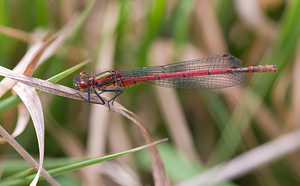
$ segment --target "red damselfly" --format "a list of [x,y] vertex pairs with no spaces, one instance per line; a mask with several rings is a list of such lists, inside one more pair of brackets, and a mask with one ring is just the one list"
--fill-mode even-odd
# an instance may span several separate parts
[[85,72],[81,72],[74,80],[74,86],[78,89],[88,91],[88,97],[87,102],[90,102],[90,93],[93,91],[99,98],[104,105],[104,99],[99,95],[105,92],[114,92],[115,94],[108,102],[108,104],[121,94],[124,92],[120,88],[143,82],[152,82],[161,86],[173,88],[196,89],[211,89],[231,87],[240,84],[245,78],[245,73],[260,72],[277,72],[277,65],[263,65],[243,67],[241,61],[237,58],[233,56],[224,54],[226,55],[220,55],[195,59],[166,65],[136,68],[131,70],[123,71],[114,71],[116,70],[105,71],[94,75],[90,75]]

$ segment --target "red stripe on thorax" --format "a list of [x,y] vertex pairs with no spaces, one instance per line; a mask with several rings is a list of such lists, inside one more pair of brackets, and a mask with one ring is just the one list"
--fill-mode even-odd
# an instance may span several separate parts
[[89,85],[91,86],[94,82],[94,75],[91,76],[91,81],[89,81]]
[[94,80],[95,83],[102,82],[107,80],[111,78],[105,77],[107,78],[97,79],[99,80]]

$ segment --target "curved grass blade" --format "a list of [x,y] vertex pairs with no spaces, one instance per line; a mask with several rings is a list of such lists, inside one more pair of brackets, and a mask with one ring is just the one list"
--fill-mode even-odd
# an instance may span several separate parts
[[[165,138],[152,143],[151,143],[125,151],[101,157],[88,159],[82,160],[75,162],[71,163],[71,164],[56,168],[47,171],[51,176],[55,176],[67,173],[75,170],[80,168],[92,165],[106,161],[111,160],[124,155],[142,150],[151,147],[168,140],[169,139]],[[31,175],[26,177],[27,178],[21,179],[5,180],[1,182],[0,181],[0,186],[9,185],[23,185],[30,182],[33,178],[35,174]],[[42,179],[44,178],[39,178]]]

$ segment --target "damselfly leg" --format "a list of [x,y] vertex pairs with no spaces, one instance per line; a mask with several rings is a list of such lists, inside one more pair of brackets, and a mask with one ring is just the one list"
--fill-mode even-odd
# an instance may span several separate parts
[[114,102],[117,97],[123,93],[123,90],[117,89],[104,89],[102,90],[98,93],[95,89],[94,91],[95,93],[98,97],[103,103],[104,105],[104,102],[105,104],[104,99],[99,95],[105,92],[113,92],[116,94],[109,100],[108,101],[108,107],[110,111],[110,103],[113,105]]

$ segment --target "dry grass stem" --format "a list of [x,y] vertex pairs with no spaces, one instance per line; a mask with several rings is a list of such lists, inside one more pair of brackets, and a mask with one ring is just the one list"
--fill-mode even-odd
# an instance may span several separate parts
[[[52,37],[44,43],[40,44],[41,43],[38,43],[32,47],[14,69],[14,71],[18,72],[23,73],[26,75],[31,76],[35,70],[38,64],[38,62],[41,56],[44,52],[47,47],[54,41],[56,37]],[[0,97],[4,94],[16,84],[16,81],[12,81],[11,79],[6,79],[6,78],[2,80],[0,85],[1,85]]]
[[[16,137],[22,133],[26,127],[30,118],[29,114],[27,110],[27,109],[24,104],[19,104],[18,107],[18,118],[16,126],[12,134],[11,135],[12,137]],[[1,137],[0,140],[0,144],[2,143],[6,143],[6,139],[5,139]]]
[[[184,115],[184,112],[179,102],[178,98],[174,89],[159,87],[155,87],[157,98],[159,103],[169,131],[178,149],[182,154],[187,156],[195,160],[199,159],[192,140],[192,135],[189,130],[187,121]],[[154,43],[152,47],[151,54],[152,58],[151,61],[153,61],[152,65],[161,65],[166,64],[171,61],[173,56],[175,52],[173,48],[174,46],[172,42],[167,40],[159,40]]]
[[25,42],[27,43],[31,43],[33,40],[32,35],[29,33],[25,32],[21,30],[16,29],[9,27],[5,27],[7,26],[0,25],[0,33],[4,34],[8,36],[12,37]]
[[108,162],[104,162],[100,164],[96,167],[96,173],[99,177],[99,173],[106,175],[117,183],[117,184],[125,186],[142,186],[142,185],[139,180],[138,177],[132,169],[126,165],[118,163],[119,162],[110,161]]
[[[130,136],[131,135],[126,132],[126,126],[122,116],[118,114],[112,114],[112,116],[110,122],[108,133],[108,140],[110,151],[110,152],[114,153],[122,151],[122,150],[131,148],[133,146],[131,140],[130,141]],[[136,169],[136,166],[134,162],[134,156],[130,155],[127,155],[129,156],[119,158],[119,161],[128,165],[129,165],[135,169]]]
[[201,1],[196,1],[195,10],[195,15],[197,22],[197,24],[199,24],[201,29],[203,33],[203,39],[208,50],[207,53],[209,55],[213,55],[218,54],[227,53],[227,47],[219,25],[213,7],[213,1],[207,0],[203,0]]
[[[7,140],[7,141],[20,155],[37,170],[38,170],[40,166],[38,162],[36,162],[34,158],[16,141],[9,133],[7,133],[5,129],[0,125],[0,132],[1,136]],[[42,168],[41,170],[41,174],[45,179],[47,182],[54,186],[55,185],[61,185],[53,179],[46,170]]]
[[245,25],[249,27],[251,27],[263,35],[268,38],[269,37],[274,38],[276,35],[276,28],[273,22],[266,17],[261,10],[257,3],[257,1],[247,0],[236,0],[235,3],[235,7],[236,5],[237,12],[242,20],[243,20]]
[[295,59],[295,63],[293,67],[292,66],[293,71],[292,82],[293,85],[291,86],[293,87],[292,98],[293,101],[291,101],[292,105],[291,107],[291,111],[288,112],[292,114],[291,115],[290,122],[293,127],[294,128],[298,128],[300,123],[300,117],[299,113],[300,107],[300,86],[299,82],[300,64],[300,45],[298,45],[297,55]]
[[[153,168],[153,173],[155,184],[157,186],[166,186],[170,185],[169,180],[166,173],[163,162],[159,153],[158,149],[154,146],[148,149],[150,155],[152,170]],[[142,119],[137,116],[137,115],[123,107],[124,108],[120,107],[120,112],[118,112],[133,122],[138,125],[142,132],[143,136],[147,143],[152,143],[153,139],[150,133],[146,127]]]
[[[264,130],[264,131],[270,138],[274,138],[280,134],[280,129],[277,127],[279,127],[278,120],[276,120],[277,117],[272,113],[266,105],[264,105],[260,98],[255,95],[250,89],[244,90],[243,89],[239,87],[234,87],[236,88],[220,90],[225,95],[227,100],[229,101],[231,105],[237,105],[235,109],[235,110],[240,113],[235,115],[240,116],[241,112],[249,111],[243,115],[247,115],[248,116],[244,119],[244,123],[246,120],[246,118],[250,119],[251,115],[253,115],[255,120],[256,120],[260,128]],[[240,101],[243,100],[245,101]]]
[[37,173],[30,185],[36,185],[38,181],[43,164],[44,158],[44,140],[45,136],[44,127],[44,120],[41,102],[35,89],[34,88],[21,83],[17,83],[13,88],[13,89],[18,95],[26,107],[32,119],[37,138],[39,151],[39,168]]
[[251,150],[243,154],[238,156],[226,163],[221,164],[214,167],[206,171],[200,175],[185,182],[178,184],[178,186],[199,185],[213,185],[217,184],[221,182],[228,181],[241,176],[261,166],[271,162],[286,155],[296,151],[300,148],[300,141],[298,140],[300,137],[300,129],[283,135],[273,140]]

